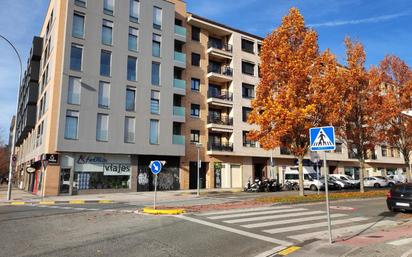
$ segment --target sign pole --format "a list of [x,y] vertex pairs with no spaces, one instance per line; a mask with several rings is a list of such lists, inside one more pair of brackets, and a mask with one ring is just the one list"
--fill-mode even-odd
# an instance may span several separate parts
[[328,185],[328,176],[326,158],[326,151],[324,151],[324,156],[323,160],[324,164],[324,168],[325,176],[324,174],[325,182],[325,191],[326,201],[327,217],[328,227],[329,243],[332,244],[332,235],[331,226],[330,209],[329,204]]
[[[317,174],[317,179],[318,183],[320,183],[319,178],[319,160],[316,164]],[[320,193],[320,186],[317,187],[318,191],[317,189],[318,193],[317,191],[318,196]]]
[[153,204],[155,210],[156,208],[157,193],[157,179],[158,175],[156,173],[155,178],[155,183],[154,198],[154,206]]

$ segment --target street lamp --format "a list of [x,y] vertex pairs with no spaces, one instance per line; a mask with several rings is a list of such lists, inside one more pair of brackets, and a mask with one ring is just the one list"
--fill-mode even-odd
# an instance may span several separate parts
[[198,143],[196,143],[197,153],[197,197],[201,196],[200,195],[200,168],[201,164],[200,157],[200,149],[202,146],[202,144]]
[[[7,200],[11,200],[12,180],[12,165],[13,161],[12,158],[14,155],[14,144],[15,138],[16,124],[17,116],[16,119],[14,122],[13,140],[12,142],[10,159],[9,172],[8,187],[7,196]],[[5,37],[0,34],[0,38],[4,39],[12,48],[16,54],[19,62],[20,68],[19,87],[22,79],[22,63],[20,55],[15,46]],[[17,112],[17,106],[16,108],[16,114]]]

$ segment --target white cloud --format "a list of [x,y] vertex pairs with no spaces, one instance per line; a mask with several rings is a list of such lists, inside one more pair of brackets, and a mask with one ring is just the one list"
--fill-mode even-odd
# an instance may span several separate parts
[[395,19],[401,17],[411,15],[408,13],[396,13],[398,14],[383,15],[369,18],[359,19],[347,20],[337,21],[333,21],[321,23],[308,24],[309,27],[331,27],[347,25],[352,25],[368,23],[375,23],[382,22]]

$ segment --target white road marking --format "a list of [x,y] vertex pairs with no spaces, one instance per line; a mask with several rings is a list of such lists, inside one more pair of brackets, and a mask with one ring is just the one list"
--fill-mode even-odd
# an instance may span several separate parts
[[183,215],[179,215],[181,216],[176,216],[174,217],[190,221],[196,223],[215,228],[229,232],[252,238],[268,242],[273,243],[284,246],[288,246],[292,244],[293,243],[282,240],[280,240],[264,236],[248,232],[216,224],[202,220],[197,219]]
[[393,241],[386,243],[388,244],[396,246],[399,246],[407,244],[412,243],[412,238],[403,238],[405,239],[395,240],[397,241]]
[[72,208],[75,210],[87,210],[87,208]]
[[404,253],[401,257],[410,257],[412,254],[412,249]]
[[272,249],[261,253],[255,256],[256,257],[267,257],[276,253],[280,251],[281,251],[287,247],[285,246],[280,246],[276,247]]
[[260,211],[273,210],[279,209],[292,208],[289,206],[278,206],[274,207],[263,207],[257,208],[241,209],[226,211],[209,212],[207,213],[198,214],[195,216],[205,216],[220,215],[231,214],[240,213],[244,213],[256,211]]
[[[279,225],[290,224],[294,223],[312,221],[325,219],[327,218],[323,215],[319,215],[321,216],[316,216],[308,217],[293,219],[284,220],[267,222],[250,224],[242,225],[242,227],[249,228],[256,228],[274,226]],[[331,218],[337,218],[347,216],[346,214],[333,214],[332,213]]]
[[[339,236],[345,235],[351,233],[358,233],[368,229],[373,228],[384,226],[395,225],[396,223],[395,221],[383,220],[385,221],[367,223],[365,224],[341,228],[332,230],[332,234],[334,237]],[[325,231],[315,232],[296,235],[290,236],[287,237],[302,242],[304,241],[315,238],[320,239],[324,239],[328,237],[326,229]]]
[[308,209],[302,208],[297,208],[293,209],[289,208],[291,209],[283,209],[266,211],[243,213],[237,214],[225,215],[209,217],[207,218],[210,219],[214,220],[231,218],[244,217],[257,215],[274,214],[279,213],[294,212],[305,211]]
[[[262,232],[273,234],[282,233],[286,232],[303,230],[307,229],[324,227],[328,226],[328,222],[320,222],[318,223],[314,223],[301,225],[295,226],[290,226],[279,228],[267,230],[265,230]],[[332,226],[334,225],[338,225],[355,222],[363,221],[368,220],[368,218],[362,217],[357,217],[355,218],[346,219],[340,220],[333,220],[332,222]]]
[[[276,215],[272,215],[255,217],[238,219],[229,220],[223,221],[226,223],[230,223],[230,224],[234,223],[238,223],[254,221],[265,220],[272,220],[282,218],[290,218],[296,216],[296,214],[286,213],[288,214]],[[299,214],[299,216],[307,216],[315,214],[323,214],[326,212],[322,211],[311,211],[309,212],[304,212]]]

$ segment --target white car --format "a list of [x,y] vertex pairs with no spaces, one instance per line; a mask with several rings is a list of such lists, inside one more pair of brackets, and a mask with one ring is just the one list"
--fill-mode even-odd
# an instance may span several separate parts
[[388,186],[388,183],[387,179],[383,178],[384,179],[377,177],[367,177],[365,178],[364,179],[364,186],[367,187],[373,187],[377,188],[384,187]]
[[355,180],[351,177],[347,175],[343,174],[331,174],[328,176],[333,177],[335,177],[336,178],[344,181],[352,185],[352,187],[359,187],[359,180]]

